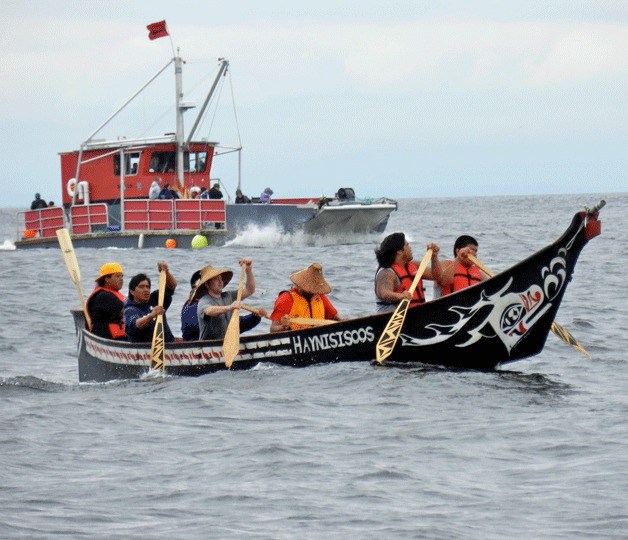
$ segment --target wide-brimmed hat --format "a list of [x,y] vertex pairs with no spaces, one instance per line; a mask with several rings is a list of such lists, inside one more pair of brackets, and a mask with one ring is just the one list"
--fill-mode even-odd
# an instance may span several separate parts
[[306,292],[310,294],[327,294],[332,291],[330,286],[323,277],[322,266],[318,263],[313,263],[307,268],[291,274],[290,278],[293,283]]
[[109,262],[111,263],[106,263],[101,266],[99,276],[94,280],[97,282],[102,278],[109,275],[116,273],[123,273],[123,269],[119,263]]
[[200,291],[204,290],[203,286],[207,282],[213,278],[219,275],[223,275],[223,283],[225,287],[231,280],[233,276],[233,272],[231,270],[214,268],[213,266],[209,265],[204,267],[200,271],[200,279],[193,293],[192,298],[197,297]]

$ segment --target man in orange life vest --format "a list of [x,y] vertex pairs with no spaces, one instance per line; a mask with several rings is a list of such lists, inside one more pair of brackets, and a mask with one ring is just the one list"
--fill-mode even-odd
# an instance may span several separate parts
[[90,295],[87,301],[87,308],[91,318],[93,327],[92,332],[99,336],[111,339],[126,339],[123,320],[123,306],[126,299],[120,292],[123,284],[123,271],[121,265],[117,263],[105,263],[100,269],[99,275],[96,279],[97,286]]
[[462,235],[456,239],[453,250],[455,258],[452,260],[441,260],[442,272],[441,280],[434,284],[434,298],[444,296],[478,283],[487,279],[477,266],[474,265],[468,258],[469,254],[477,257],[478,246],[478,242],[472,237],[468,235]]
[[377,312],[393,311],[399,302],[405,299],[410,300],[412,306],[425,302],[425,290],[423,284],[424,279],[437,281],[441,279],[442,271],[438,256],[439,246],[433,243],[428,244],[427,248],[432,250],[431,265],[426,268],[412,296],[409,291],[420,262],[414,261],[412,250],[403,233],[397,232],[389,235],[383,240],[379,248],[375,252],[379,266],[375,278],[375,292],[377,299]]
[[290,317],[296,317],[316,319],[326,319],[339,321],[343,320],[338,314],[336,309],[326,295],[331,292],[331,288],[324,278],[321,264],[313,263],[307,268],[293,273],[290,278],[294,286],[290,291],[281,291],[276,300],[273,311],[270,316],[272,321],[270,329],[271,332],[278,332],[291,329],[308,328],[307,326],[301,326],[291,322]]

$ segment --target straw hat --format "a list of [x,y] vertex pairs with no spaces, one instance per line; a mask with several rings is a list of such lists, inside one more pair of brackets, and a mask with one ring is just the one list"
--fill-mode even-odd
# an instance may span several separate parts
[[119,263],[109,262],[111,263],[106,263],[101,266],[99,276],[94,280],[97,282],[102,278],[109,275],[116,273],[123,273],[123,269]]
[[199,292],[203,289],[204,284],[213,278],[219,275],[223,275],[223,283],[225,287],[231,280],[233,276],[233,271],[226,269],[217,269],[210,265],[208,265],[200,270],[200,279],[195,289],[192,297],[197,297]]
[[327,294],[331,292],[331,287],[326,281],[323,276],[322,267],[319,263],[313,263],[306,269],[301,270],[291,274],[290,279],[294,284],[309,294]]

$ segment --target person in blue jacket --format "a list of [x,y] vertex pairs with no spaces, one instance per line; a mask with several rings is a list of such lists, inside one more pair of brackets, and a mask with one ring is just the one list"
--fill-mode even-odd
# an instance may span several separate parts
[[127,339],[132,342],[152,342],[155,320],[159,314],[163,314],[164,336],[165,342],[173,342],[175,339],[169,327],[165,313],[172,303],[172,297],[177,285],[177,280],[170,274],[167,263],[160,262],[156,265],[160,273],[163,269],[166,273],[166,284],[163,307],[158,305],[159,290],[151,291],[151,280],[146,274],[142,273],[133,276],[129,283],[129,296],[124,305],[124,320]]

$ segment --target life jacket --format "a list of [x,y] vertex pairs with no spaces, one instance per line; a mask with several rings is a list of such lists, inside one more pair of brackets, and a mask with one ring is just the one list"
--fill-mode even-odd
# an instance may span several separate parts
[[474,265],[468,268],[461,264],[459,264],[455,271],[453,283],[442,287],[441,297],[463,289],[472,285],[474,285],[482,281],[482,276],[478,267]]
[[[401,284],[394,291],[398,293],[409,290],[411,286],[418,269],[417,265],[410,261],[405,267],[395,263],[391,265],[391,269],[395,272]],[[424,290],[423,281],[421,278],[413,294],[410,304],[411,306],[419,304],[425,303],[425,295]]]
[[[325,307],[322,298],[318,295],[313,295],[309,300],[294,290],[291,290],[290,293],[293,299],[293,305],[289,315],[291,317],[314,318],[321,319],[325,319]],[[292,323],[290,328],[294,330],[305,328],[309,327]]]
[[[108,326],[112,339],[120,339],[126,337],[124,322],[121,316],[120,322],[109,322]],[[86,305],[89,306],[90,301],[98,292],[103,291],[114,295],[124,304],[126,298],[118,291],[117,291],[99,286],[94,289],[90,295],[87,300]]]

